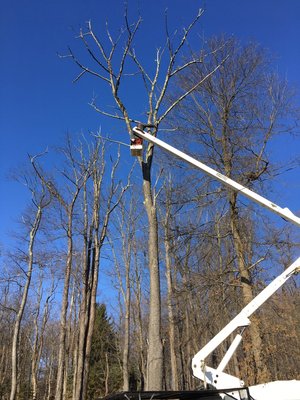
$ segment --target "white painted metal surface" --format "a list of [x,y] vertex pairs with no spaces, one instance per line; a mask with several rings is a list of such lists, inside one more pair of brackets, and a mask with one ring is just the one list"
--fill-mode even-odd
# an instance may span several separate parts
[[162,148],[172,154],[178,157],[201,170],[210,176],[221,182],[227,186],[252,200],[268,209],[277,214],[286,220],[290,221],[300,227],[300,218],[295,215],[287,208],[282,208],[270,201],[240,184],[229,178],[179,150],[159,139],[144,131],[142,131],[135,126],[133,129],[134,134]]
[[249,387],[250,394],[254,400],[300,400],[300,380],[290,380],[288,381],[276,381],[254,386]]
[[[194,376],[218,388],[228,388],[233,387],[231,378],[238,379],[227,374],[221,374],[229,361],[228,357],[232,355],[237,346],[229,349],[225,359],[222,360],[219,366],[216,370],[210,368],[209,376],[207,373],[207,367],[205,365],[205,359],[223,342],[234,332],[239,328],[242,328],[250,325],[249,317],[267,300],[294,274],[300,271],[300,257],[280,275],[276,278],[260,293],[233,319],[209,342],[195,355],[192,361],[192,367]],[[240,343],[239,339],[235,339],[236,341],[233,346]],[[239,380],[239,385],[243,386],[243,382]],[[227,383],[225,382],[227,378]]]

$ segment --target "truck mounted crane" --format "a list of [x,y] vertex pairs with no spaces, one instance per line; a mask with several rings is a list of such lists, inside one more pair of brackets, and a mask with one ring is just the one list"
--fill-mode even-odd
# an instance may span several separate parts
[[[227,390],[231,388],[244,388],[244,382],[239,378],[223,372],[234,353],[242,340],[242,335],[244,331],[251,323],[250,318],[253,313],[260,307],[291,277],[300,272],[300,257],[267,286],[234,318],[193,357],[192,364],[193,375],[204,383],[204,386],[213,388],[217,390]],[[282,217],[284,220],[289,221],[299,227],[300,225],[300,218],[294,214],[287,208],[282,208],[274,203],[265,198],[190,156],[152,135],[144,129],[149,126],[140,124],[132,129],[134,138],[131,142],[133,155],[141,155],[143,142],[145,140],[159,147],[186,162],[199,169],[206,174],[251,200]],[[254,400],[300,400],[300,380],[291,380],[289,381],[277,381],[248,387],[250,395]],[[235,337],[217,368],[213,368],[206,365],[206,360],[209,355],[234,332],[237,332]],[[242,398],[241,393],[237,390],[230,390],[220,396],[224,398]]]

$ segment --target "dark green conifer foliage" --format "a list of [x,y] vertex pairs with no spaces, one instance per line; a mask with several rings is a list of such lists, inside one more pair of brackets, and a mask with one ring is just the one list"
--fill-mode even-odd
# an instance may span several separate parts
[[107,315],[106,306],[102,304],[98,304],[96,308],[96,313],[94,330],[92,340],[92,346],[90,362],[90,370],[88,384],[88,392],[87,399],[92,400],[97,399],[106,395],[120,390],[122,383],[122,374],[117,335],[115,331],[114,326],[111,320]]

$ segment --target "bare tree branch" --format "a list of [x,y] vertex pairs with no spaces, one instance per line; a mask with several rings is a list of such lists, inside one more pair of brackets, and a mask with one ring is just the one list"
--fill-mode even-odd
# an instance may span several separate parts
[[228,58],[230,56],[226,56],[219,65],[218,65],[209,73],[201,80],[198,82],[191,88],[182,95],[175,101],[172,104],[158,119],[157,123],[159,124],[169,113],[172,109],[188,96],[200,86],[210,77],[219,69]]

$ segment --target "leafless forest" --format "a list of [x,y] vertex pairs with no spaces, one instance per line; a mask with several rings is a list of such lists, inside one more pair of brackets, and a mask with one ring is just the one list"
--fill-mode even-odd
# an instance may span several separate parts
[[[126,104],[126,79],[140,80],[141,99],[146,109],[144,122],[150,125],[149,132],[166,140],[229,177],[267,197],[281,198],[276,189],[276,176],[285,172],[290,166],[284,159],[275,163],[271,152],[274,138],[297,133],[298,114],[292,91],[286,82],[275,74],[266,52],[253,43],[241,45],[237,39],[213,38],[192,51],[188,42],[202,16],[201,10],[185,31],[174,36],[169,32],[166,18],[165,43],[155,53],[153,65],[144,65],[134,45],[142,20],[131,25],[125,12],[124,28],[115,39],[107,29],[97,33],[90,22],[79,34],[75,46],[62,56],[78,67],[77,85],[83,79],[91,79],[110,94],[114,112],[104,109],[94,98],[90,103],[101,118],[109,118],[126,132],[122,138],[104,138],[101,134],[69,135],[63,145],[44,153],[29,155],[27,166],[15,173],[15,178],[27,187],[32,199],[22,213],[13,251],[3,249],[1,256],[0,309],[0,399],[74,400],[94,399],[119,390],[195,389],[201,384],[191,376],[191,358],[205,344],[275,277],[294,261],[299,251],[299,234],[287,223],[273,216],[183,163],[164,154],[150,144],[144,144],[144,155],[135,159],[129,157],[129,148],[119,142],[128,143],[132,127],[138,122]],[[227,369],[229,373],[243,378],[247,384],[260,383],[270,380],[300,378],[300,302],[299,281],[292,279],[255,314],[242,344]],[[225,343],[208,361],[212,365],[218,364],[226,347]]]

